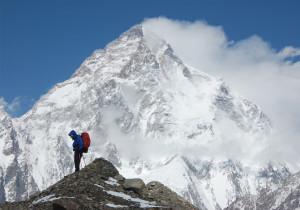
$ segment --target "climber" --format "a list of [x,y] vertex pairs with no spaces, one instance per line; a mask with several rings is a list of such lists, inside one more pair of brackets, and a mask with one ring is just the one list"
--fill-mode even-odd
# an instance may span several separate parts
[[83,153],[82,151],[83,147],[83,141],[80,135],[76,135],[78,134],[73,130],[69,133],[69,135],[73,140],[74,141],[73,144],[74,158],[75,168],[75,172],[78,172],[80,170],[79,167],[80,163]]

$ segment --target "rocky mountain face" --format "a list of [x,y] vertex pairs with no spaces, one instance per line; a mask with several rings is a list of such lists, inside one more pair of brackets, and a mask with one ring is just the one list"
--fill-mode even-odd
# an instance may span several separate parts
[[287,177],[280,181],[277,186],[268,187],[262,190],[257,196],[253,195],[248,195],[242,198],[238,199],[225,209],[227,210],[252,209],[262,210],[266,209],[283,210],[287,209],[291,210],[300,208],[300,172],[295,174]]
[[0,210],[23,209],[75,209],[113,209],[118,208],[141,209],[188,209],[192,210],[197,208],[159,182],[150,182],[146,186],[142,179],[125,179],[111,163],[102,158],[97,159],[80,171],[66,176],[60,181],[41,192],[36,193],[24,201],[20,202],[7,202],[0,204]]
[[[43,190],[74,171],[72,140],[66,135],[73,129],[79,133],[86,131],[91,135],[92,144],[85,158],[86,163],[91,163],[96,157],[103,157],[112,162],[125,177],[139,177],[147,182],[158,180],[199,208],[208,209],[219,209],[224,208],[237,199],[249,194],[256,194],[267,185],[272,186],[292,173],[285,163],[271,162],[265,165],[257,165],[248,160],[268,146],[267,137],[272,131],[271,122],[258,106],[231,90],[222,78],[216,78],[185,64],[178,58],[169,44],[152,33],[150,29],[139,24],[123,34],[104,49],[95,51],[76,71],[69,80],[54,86],[47,94],[43,95],[30,111],[20,118],[12,119],[0,108],[0,128],[0,202],[22,200],[39,190]],[[231,159],[231,153],[236,155]]]
[[18,132],[14,126],[14,121],[1,107],[0,110],[0,147],[2,152],[0,154],[1,159],[0,170],[0,201],[2,202],[9,198],[13,198],[16,200],[20,200],[28,197],[30,193],[40,190],[35,183],[32,176],[28,176],[31,164],[26,161],[27,151],[23,151],[20,147],[20,143],[18,139],[22,134]]

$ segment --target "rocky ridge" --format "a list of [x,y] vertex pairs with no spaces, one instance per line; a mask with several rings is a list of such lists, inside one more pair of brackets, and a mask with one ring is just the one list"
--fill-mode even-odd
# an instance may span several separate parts
[[197,208],[159,182],[151,182],[146,185],[144,183],[141,179],[125,179],[111,163],[102,158],[96,158],[94,162],[88,165],[80,171],[66,176],[58,182],[41,192],[38,192],[25,200],[20,202],[7,202],[0,204],[0,210],[7,210],[16,209],[20,210],[25,209],[113,209],[118,208],[141,209],[188,209],[192,210]]

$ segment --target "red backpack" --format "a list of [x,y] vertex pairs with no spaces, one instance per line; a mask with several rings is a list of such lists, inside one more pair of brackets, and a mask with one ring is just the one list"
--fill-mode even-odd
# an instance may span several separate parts
[[89,152],[88,151],[88,149],[90,145],[90,138],[88,133],[86,132],[82,133],[81,132],[81,136],[83,141],[83,147],[82,151],[85,153]]

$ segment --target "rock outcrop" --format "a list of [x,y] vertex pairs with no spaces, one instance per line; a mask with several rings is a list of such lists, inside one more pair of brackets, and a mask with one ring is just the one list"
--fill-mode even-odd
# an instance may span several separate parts
[[24,201],[18,202],[7,202],[0,204],[0,210],[23,209],[97,209],[112,209],[116,208],[139,209],[198,209],[191,204],[162,184],[158,182],[153,182],[146,184],[140,179],[125,179],[118,171],[113,164],[102,158],[94,159],[94,162],[88,165],[80,171],[66,176],[60,181],[41,192],[36,193]]

